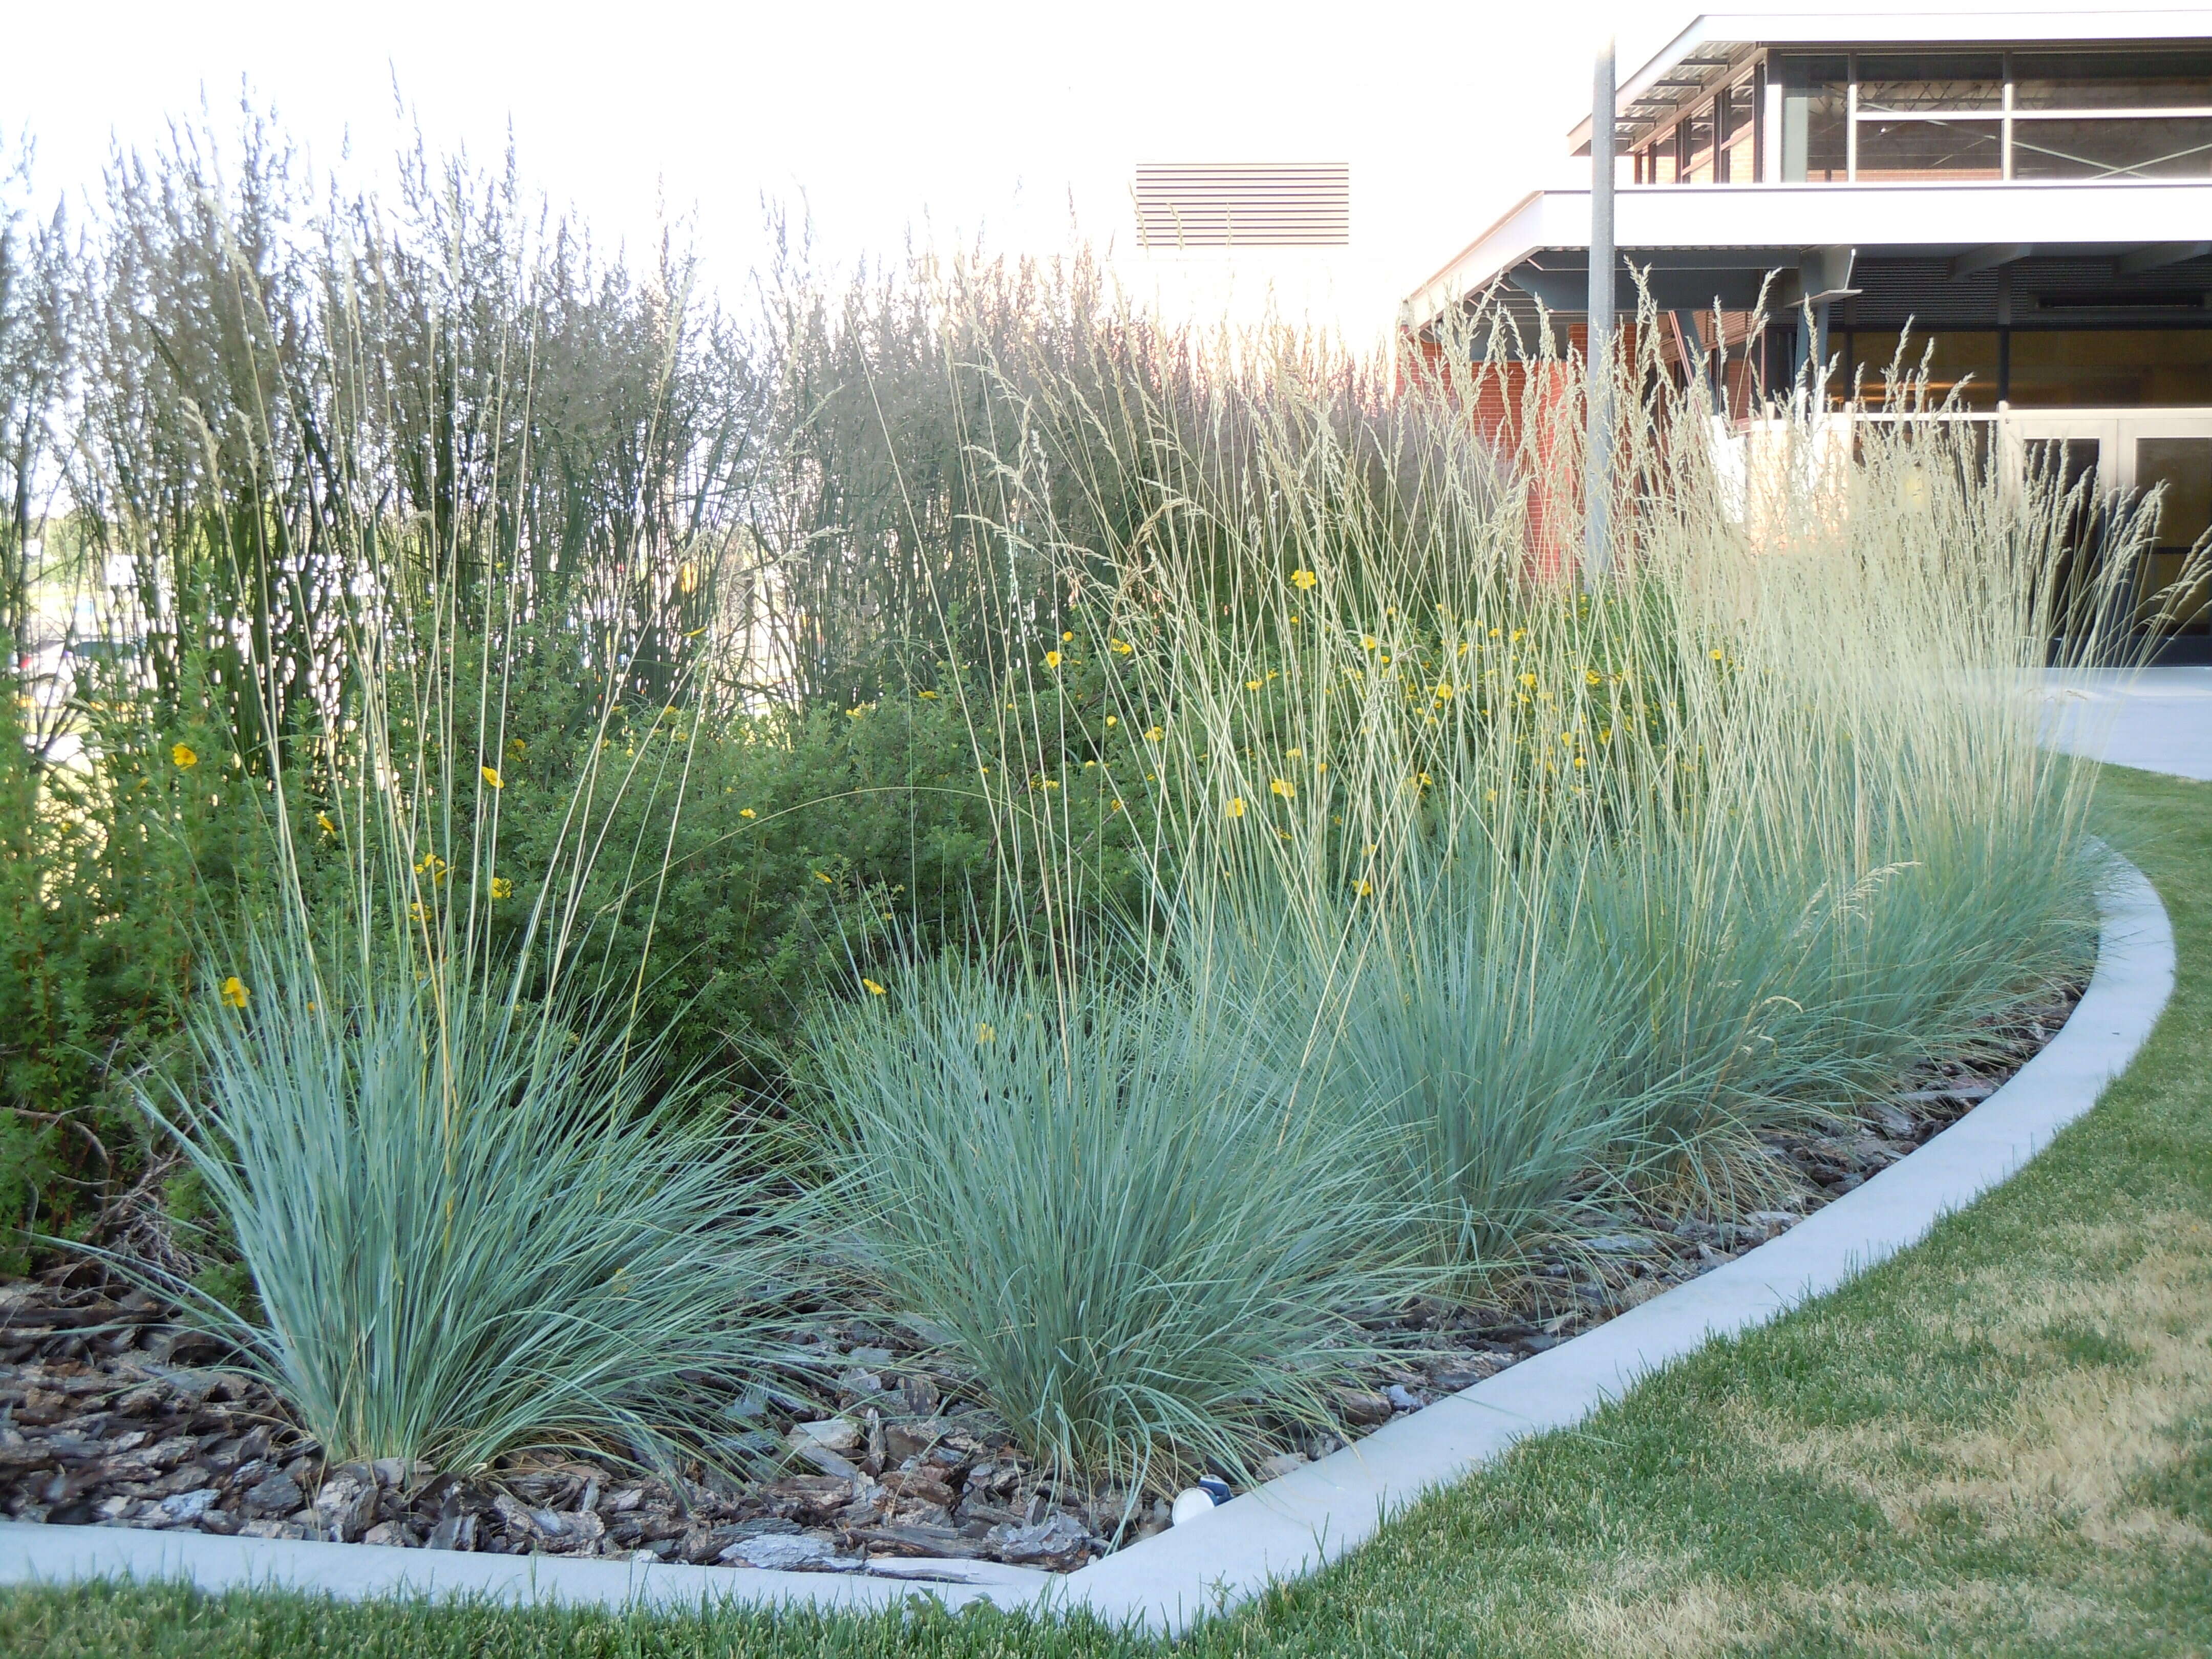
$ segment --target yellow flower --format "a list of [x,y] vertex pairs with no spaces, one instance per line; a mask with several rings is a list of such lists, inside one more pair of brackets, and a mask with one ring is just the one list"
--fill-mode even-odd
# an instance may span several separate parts
[[813,872],[817,879],[826,884],[834,884],[833,878],[825,872],[818,871]]
[[181,741],[172,746],[171,756],[173,764],[180,769],[190,769],[198,763],[198,757],[194,750]]
[[325,834],[335,836],[337,832],[335,824],[327,814],[318,812],[317,818],[319,824]]
[[1245,811],[1244,803],[1241,797],[1231,798],[1226,802],[1224,809],[1226,816],[1231,818],[1241,818]]
[[1164,735],[1164,729],[1156,724],[1148,729],[1145,734],[1147,740],[1156,743],[1163,741]]
[[1519,677],[1520,684],[1525,687],[1533,689],[1537,684],[1537,677],[1532,672],[1525,672]]
[[867,711],[867,704],[849,708],[847,712],[849,718],[857,719],[863,717]]
[[1056,650],[1050,650],[1046,653],[1043,659],[1046,667],[1056,670],[1061,661],[1061,653]]
[[1106,719],[1104,724],[1109,730],[1119,726],[1118,716],[1109,715]]
[[920,698],[923,700],[937,700],[939,696],[939,693],[933,690],[923,690],[918,694]]
[[508,878],[493,877],[490,882],[490,896],[495,901],[505,900],[512,896],[512,883]]
[[1364,649],[1371,651],[1376,649],[1378,645],[1377,640],[1370,635],[1362,635],[1361,639],[1361,643]]
[[870,978],[863,977],[861,982],[865,988],[872,994],[878,996],[886,995],[886,989],[883,985]]
[[1294,585],[1302,590],[1310,590],[1317,585],[1318,578],[1314,571],[1301,568],[1293,572],[1291,580]]
[[1288,618],[1288,622],[1293,625],[1299,624],[1300,617],[1297,613],[1292,613]]
[[1437,683],[1434,690],[1434,695],[1439,702],[1449,700],[1455,695],[1455,688],[1448,682]]
[[222,985],[220,994],[222,1001],[234,1009],[242,1010],[247,1006],[249,991],[239,976],[233,975],[227,978]]
[[410,920],[417,923],[426,923],[429,919],[429,913],[426,906],[420,901],[410,902],[409,908]]
[[757,814],[754,809],[748,807],[740,809],[738,815],[743,818],[750,819],[755,817]]
[[1074,636],[1072,631],[1064,630],[1060,636],[1062,642],[1070,642],[1073,640]]
[[979,1022],[977,1028],[977,1039],[979,1042],[988,1043],[994,1040],[995,1033],[993,1026],[987,1022]]
[[1109,639],[1109,647],[1118,654],[1127,655],[1133,654],[1133,647],[1127,641],[1117,639]]
[[1249,679],[1245,684],[1248,690],[1261,690],[1264,683],[1257,679]]
[[1586,674],[1586,684],[1590,686],[1595,687],[1603,684],[1603,677],[1594,670],[1587,670]]
[[1723,653],[1722,650],[1716,648],[1710,652],[1711,659],[1717,661],[1723,661]]
[[1270,788],[1272,794],[1286,799],[1291,798],[1294,793],[1294,786],[1288,781],[1278,778],[1271,781]]
[[490,788],[496,791],[503,787],[501,775],[496,769],[488,766],[481,766],[480,771],[483,782]]
[[1285,751],[1286,758],[1295,759],[1303,758],[1303,749],[1298,747],[1291,747]]
[[510,758],[520,761],[526,753],[527,744],[524,739],[518,737],[508,739],[507,750]]
[[1122,809],[1122,801],[1117,798],[1109,801],[1109,811],[1117,811]]
[[1373,890],[1371,882],[1364,878],[1354,883],[1354,890],[1356,895],[1362,896],[1370,896]]

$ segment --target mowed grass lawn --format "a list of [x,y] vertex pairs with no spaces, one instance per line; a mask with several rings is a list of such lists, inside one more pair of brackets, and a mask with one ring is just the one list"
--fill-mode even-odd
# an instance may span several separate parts
[[[2212,1652],[2212,787],[2111,769],[2101,810],[2105,830],[2157,884],[2179,940],[2179,988],[2150,1045],[2100,1108],[2009,1186],[1852,1287],[1742,1340],[1717,1346],[1651,1382],[1580,1431],[1528,1443],[1497,1468],[1420,1504],[1340,1566],[1201,1628],[1179,1646],[1196,1655],[2174,1655]],[[356,1606],[298,1598],[98,1587],[0,1594],[0,1653],[13,1655],[337,1656],[1111,1655],[1155,1651],[1158,1644],[1096,1626],[976,1613],[857,1619],[799,1614],[672,1619],[483,1607]]]

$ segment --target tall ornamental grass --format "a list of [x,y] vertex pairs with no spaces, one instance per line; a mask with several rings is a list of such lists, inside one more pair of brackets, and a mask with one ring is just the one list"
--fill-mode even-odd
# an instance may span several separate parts
[[[1048,909],[1101,854],[1074,803],[1097,795],[1124,808],[1151,885],[1136,926],[1158,939],[1179,984],[1268,984],[1236,1011],[1301,1097],[1372,1130],[1358,1161],[1410,1238],[1468,1294],[1508,1291],[1530,1255],[1618,1224],[1626,1206],[1721,1212],[1787,1200],[1795,1182],[1760,1135],[1842,1114],[1916,1062],[1970,1045],[2011,1006],[2085,965],[2094,936],[2085,771],[2037,745],[2045,659],[2061,619],[2065,493],[1985,464],[1956,425],[1932,417],[1859,431],[1856,454],[1780,403],[1742,439],[1715,438],[1702,380],[1671,380],[1647,330],[1620,364],[1616,566],[1593,581],[1578,576],[1577,363],[1544,356],[1486,399],[1492,362],[1375,394],[1375,374],[1254,337],[1220,344],[1201,406],[1024,363],[1030,421],[995,460],[1009,547],[1057,550],[1071,611],[1002,647],[1021,695],[979,702],[978,754],[1005,751],[1006,710],[1041,709],[1026,769],[1004,769],[997,794],[1007,884]],[[1145,478],[1151,507],[1125,533],[1100,536],[1097,503],[1068,519],[1055,502]],[[2088,580],[2124,593],[2142,550],[2124,520]],[[2068,652],[2124,657],[2129,638],[2075,633]]]
[[244,1312],[189,1293],[187,1304],[236,1346],[334,1459],[404,1457],[475,1474],[512,1456],[590,1450],[651,1467],[739,1462],[729,1407],[759,1393],[787,1350],[774,1336],[792,1212],[776,1203],[723,1098],[696,1073],[662,1074],[657,1035],[635,1024],[635,975],[611,974],[591,950],[602,930],[580,902],[595,862],[624,859],[630,876],[619,901],[650,915],[658,899],[658,847],[605,847],[605,801],[641,787],[639,757],[608,776],[589,765],[574,787],[562,845],[535,871],[501,860],[497,804],[506,787],[496,661],[451,653],[452,613],[434,606],[430,627],[362,642],[351,720],[319,738],[327,809],[298,823],[276,789],[268,825],[278,872],[230,949],[211,940],[210,960],[230,969],[206,982],[188,1021],[195,1075],[145,1099],[146,1110],[183,1152],[222,1218],[253,1293]]
[[[480,500],[318,523],[331,548],[282,576],[284,604],[322,607],[331,650],[244,628],[233,639],[264,738],[235,763],[258,779],[265,872],[243,897],[236,926],[208,936],[185,1027],[193,1065],[144,1091],[145,1110],[197,1172],[252,1286],[242,1310],[169,1285],[211,1328],[228,1338],[334,1459],[404,1457],[474,1474],[511,1457],[590,1450],[653,1468],[742,1461],[731,1407],[753,1403],[781,1354],[772,1333],[794,1211],[769,1189],[725,1095],[696,1071],[663,1072],[664,1031],[638,1019],[699,720],[677,742],[627,742],[642,693],[651,724],[692,699],[696,680],[644,676],[663,621],[620,604],[575,605],[548,627],[526,533],[517,557],[487,566],[480,556],[520,530],[505,509],[532,477],[529,362],[490,382],[489,398],[522,434],[483,458]],[[503,807],[528,752],[508,723],[519,678],[547,673],[551,654],[570,688],[576,771],[558,781],[526,860],[501,836]],[[341,358],[341,413],[368,428],[420,388],[382,362]],[[235,432],[240,465],[270,471],[311,411],[281,400]],[[687,544],[658,558],[653,533],[631,524],[629,575],[666,589],[713,548]],[[251,309],[266,312],[250,266],[231,263]],[[362,319],[341,307],[331,316],[341,341]]]

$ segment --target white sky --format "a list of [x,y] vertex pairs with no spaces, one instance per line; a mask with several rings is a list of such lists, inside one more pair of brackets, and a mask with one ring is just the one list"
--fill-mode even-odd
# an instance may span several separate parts
[[[578,210],[602,243],[652,241],[664,215],[689,218],[712,276],[733,289],[759,253],[763,193],[807,210],[821,251],[834,259],[898,249],[913,234],[984,239],[996,251],[1051,252],[1069,244],[1069,204],[1094,242],[1118,242],[1117,268],[1139,284],[1164,270],[1167,304],[1254,309],[1273,281],[1286,305],[1367,339],[1389,328],[1396,301],[1532,187],[1574,179],[1564,134],[1587,109],[1593,51],[1605,30],[1618,30],[1623,78],[1696,15],[1694,8],[1604,0],[1330,5],[1137,0],[1091,8],[962,0],[960,3],[701,4],[676,0],[495,5],[468,0],[336,8],[250,0],[71,4],[17,0],[0,37],[0,134],[34,139],[41,196],[88,190],[112,143],[146,148],[205,100],[230,131],[242,79],[325,168],[351,148],[349,177],[368,178],[395,147],[394,82],[433,143],[495,163],[511,127],[531,185]],[[1146,260],[1133,251],[1128,187],[1137,160],[1348,160],[1352,168],[1353,248],[1327,258]]]

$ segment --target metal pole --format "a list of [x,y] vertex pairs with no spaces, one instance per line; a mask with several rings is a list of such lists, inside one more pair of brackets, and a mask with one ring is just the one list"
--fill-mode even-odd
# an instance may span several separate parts
[[1594,584],[1610,567],[1609,510],[1613,436],[1613,340],[1614,331],[1614,165],[1615,70],[1613,40],[1608,35],[1598,53],[1595,71],[1590,149],[1592,170],[1586,359],[1588,427],[1584,480],[1586,508],[1583,566],[1586,581]]

